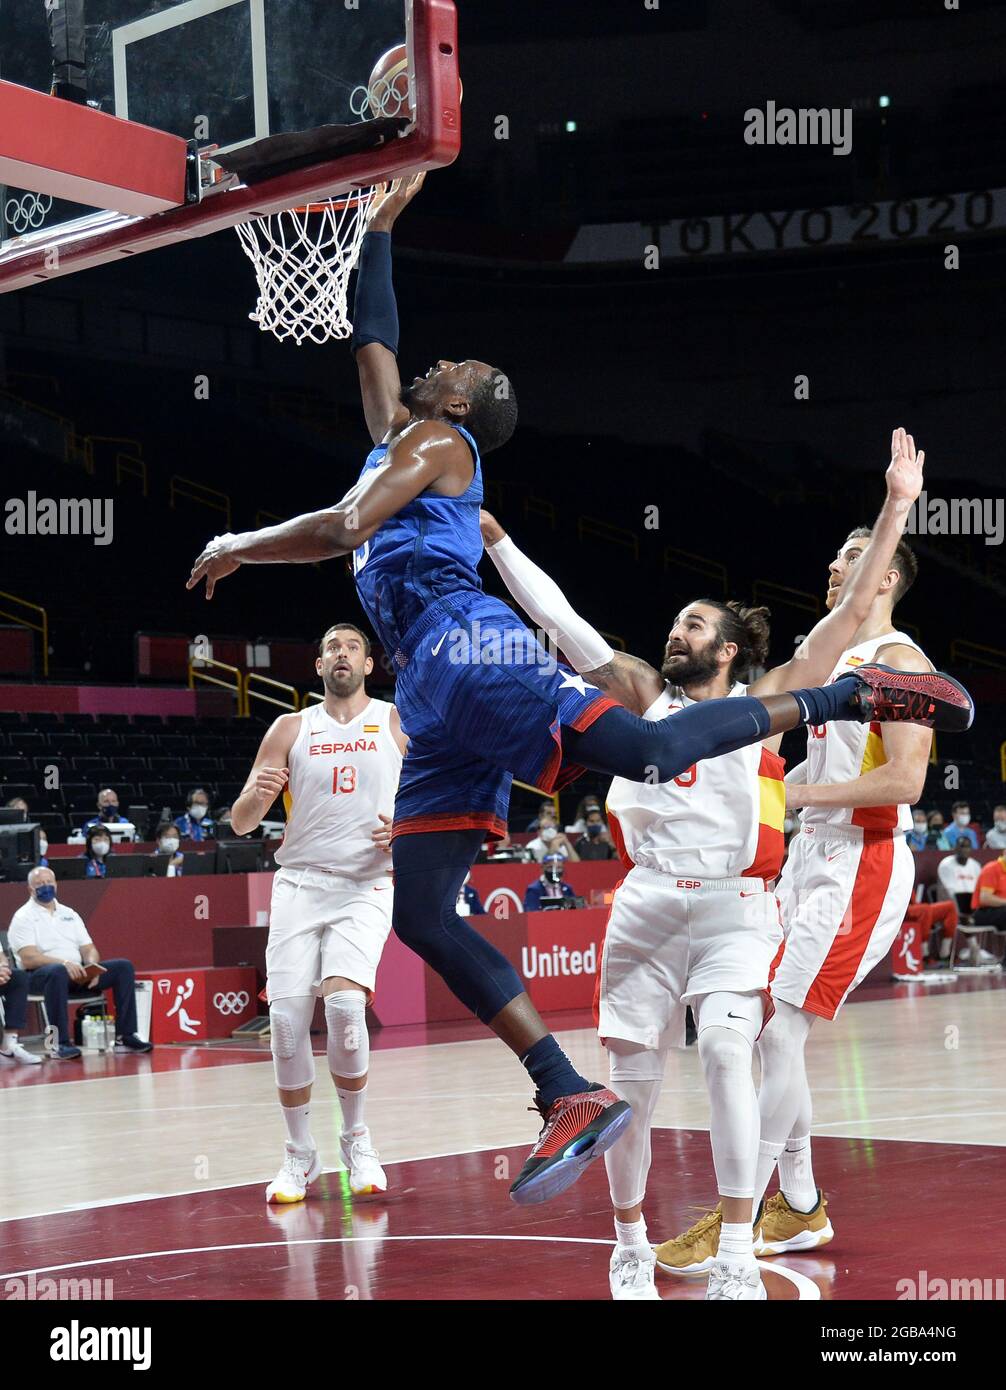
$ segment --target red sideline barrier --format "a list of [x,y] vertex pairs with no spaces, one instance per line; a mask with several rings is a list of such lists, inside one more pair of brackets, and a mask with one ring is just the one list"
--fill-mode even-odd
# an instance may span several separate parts
[[[168,968],[187,969],[212,966],[212,927],[222,925],[242,925],[248,921],[248,875],[219,875],[162,879],[85,880],[60,883],[58,901],[77,910],[103,958],[129,958],[139,972]],[[26,883],[0,884],[0,922],[7,930],[13,913],[28,899]]]

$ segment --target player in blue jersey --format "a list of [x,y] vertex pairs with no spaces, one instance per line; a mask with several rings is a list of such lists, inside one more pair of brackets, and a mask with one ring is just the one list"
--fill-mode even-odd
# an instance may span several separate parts
[[[397,669],[396,704],[409,743],[395,806],[392,847],[395,878],[394,930],[519,1057],[535,1085],[544,1127],[510,1192],[519,1203],[541,1202],[564,1190],[621,1135],[629,1120],[629,1108],[610,1091],[581,1076],[543,1024],[510,963],[455,910],[459,889],[485,837],[504,834],[512,776],[551,792],[588,769],[637,781],[668,781],[695,763],[803,723],[819,725],[833,719],[906,721],[966,729],[973,713],[969,696],[949,677],[864,666],[828,686],[759,699],[746,697],[700,702],[659,723],[638,718],[545,650],[508,606],[484,593],[476,569],[483,550],[479,521],[483,491],[481,455],[508,442],[518,414],[513,388],[504,373],[481,361],[441,362],[403,389],[397,368],[398,322],[391,273],[391,226],[422,184],[422,176],[377,194],[361,255],[354,308],[354,344],[367,425],[375,444],[354,487],[333,507],[254,532],[216,537],[196,560],[187,587],[206,579],[208,599],[218,581],[244,564],[313,562],[351,553],[360,601]],[[591,672],[618,658],[590,630],[566,633],[566,653],[574,667]]]

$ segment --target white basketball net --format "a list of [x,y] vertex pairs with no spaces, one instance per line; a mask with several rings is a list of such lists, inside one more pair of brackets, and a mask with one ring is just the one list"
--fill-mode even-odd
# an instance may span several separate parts
[[[357,189],[339,197],[255,219],[236,228],[245,251],[254,265],[259,289],[258,303],[249,318],[281,341],[291,337],[300,347],[308,339],[320,345],[332,339],[345,339],[352,334],[347,297],[349,279],[359,257],[369,207],[375,191],[373,187]],[[350,96],[352,114],[363,120],[370,116],[396,116],[408,110],[408,103],[395,80],[382,80],[370,87],[358,86]]]
[[299,346],[308,339],[320,345],[332,339],[346,339],[352,332],[347,298],[349,277],[358,259],[374,188],[354,190],[343,197],[259,218],[236,227],[243,247],[254,265],[260,295],[250,319],[281,341],[291,337]]

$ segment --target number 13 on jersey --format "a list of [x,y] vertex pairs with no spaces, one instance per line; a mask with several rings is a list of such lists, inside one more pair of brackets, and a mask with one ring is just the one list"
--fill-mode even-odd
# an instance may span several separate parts
[[340,767],[333,767],[332,794],[354,792],[357,787],[357,768],[351,764]]

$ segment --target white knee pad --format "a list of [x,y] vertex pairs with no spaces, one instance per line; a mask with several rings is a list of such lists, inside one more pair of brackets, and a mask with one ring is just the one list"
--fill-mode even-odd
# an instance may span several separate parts
[[632,1106],[632,1120],[622,1139],[604,1154],[612,1203],[616,1209],[625,1210],[643,1202],[651,1157],[650,1132],[666,1064],[666,1050],[647,1049],[638,1044],[618,1039],[609,1039],[607,1043],[609,1057],[611,1089]]
[[316,1001],[313,995],[281,998],[270,1003],[271,1045],[277,1086],[284,1090],[295,1090],[312,1084],[315,1078],[315,1070],[310,1038],[310,1029]]
[[329,1070],[333,1075],[346,1079],[357,1079],[367,1074],[369,1067],[369,1037],[365,1019],[366,997],[361,990],[337,990],[325,997],[325,1010],[328,1038],[327,1046]]
[[696,1023],[701,1054],[701,1037],[703,1030],[713,1027],[727,1029],[742,1035],[752,1050],[762,1028],[765,1002],[761,992],[741,993],[719,991],[702,996],[695,1005]]

